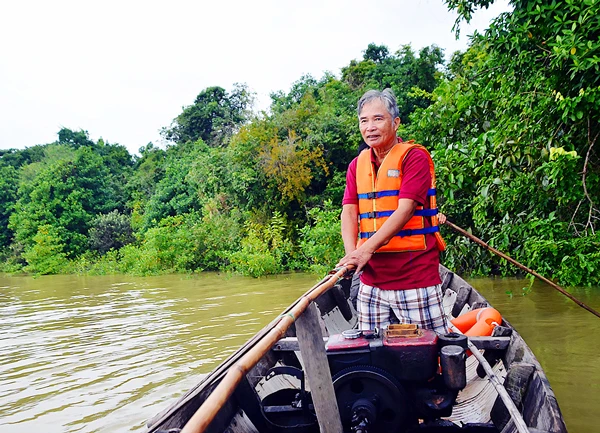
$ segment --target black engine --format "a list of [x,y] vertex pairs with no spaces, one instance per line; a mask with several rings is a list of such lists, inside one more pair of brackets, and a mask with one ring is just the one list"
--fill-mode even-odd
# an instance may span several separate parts
[[[345,432],[364,433],[376,433],[381,432],[398,433],[407,432],[414,429],[427,430],[426,426],[441,426],[452,423],[439,419],[451,415],[458,391],[466,386],[465,359],[466,337],[456,334],[449,334],[439,337],[433,331],[417,329],[414,325],[392,325],[383,332],[351,330],[329,338],[326,347],[338,407]],[[294,376],[300,380],[300,389],[280,389],[261,400],[261,412],[270,431],[295,433],[319,431],[309,391],[305,390],[303,373],[300,368],[291,366],[280,366],[272,368],[266,380],[281,374]]]

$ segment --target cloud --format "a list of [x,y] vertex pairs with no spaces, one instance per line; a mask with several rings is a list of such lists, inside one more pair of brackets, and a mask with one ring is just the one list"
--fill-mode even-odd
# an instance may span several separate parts
[[[300,2],[266,0],[253,2],[233,0],[215,2],[183,1],[158,2],[131,0],[92,2],[27,0],[5,4],[0,24],[0,37],[4,42],[0,57],[0,148],[20,148],[54,141],[60,127],[88,130],[93,139],[100,138],[125,145],[133,153],[149,142],[159,140],[159,130],[180,113],[182,107],[191,104],[202,89],[216,84],[230,90],[234,82],[245,83],[258,94],[259,107],[266,108],[270,92],[287,89],[305,73],[320,78],[325,71],[336,73],[351,60],[361,58],[363,50],[372,42],[385,45],[393,52],[408,42],[416,49],[436,43],[448,53],[467,47],[468,38],[456,41],[451,31],[455,16],[448,12],[442,0],[383,0],[374,4],[353,0],[307,0]],[[507,0],[502,0],[490,10],[477,13],[473,25],[462,30],[466,35],[474,28],[484,29],[491,18],[508,9]]]

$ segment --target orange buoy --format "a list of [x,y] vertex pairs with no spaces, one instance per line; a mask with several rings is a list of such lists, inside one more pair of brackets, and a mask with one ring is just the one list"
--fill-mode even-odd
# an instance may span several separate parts
[[491,307],[487,307],[473,310],[468,313],[459,316],[450,322],[466,336],[491,336],[493,331],[494,327],[500,325],[502,321],[502,316],[498,311]]

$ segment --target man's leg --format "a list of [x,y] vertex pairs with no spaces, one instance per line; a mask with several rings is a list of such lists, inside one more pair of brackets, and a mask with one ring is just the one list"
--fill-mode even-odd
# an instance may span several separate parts
[[358,328],[362,330],[371,330],[375,328],[381,329],[389,325],[391,312],[389,303],[384,295],[383,291],[376,287],[366,285],[361,282],[357,300],[358,322]]
[[390,306],[401,323],[412,323],[417,324],[420,328],[431,329],[440,334],[444,334],[448,332],[448,324],[443,309],[441,288],[440,284],[423,288],[415,289],[392,291],[396,302],[390,302]]

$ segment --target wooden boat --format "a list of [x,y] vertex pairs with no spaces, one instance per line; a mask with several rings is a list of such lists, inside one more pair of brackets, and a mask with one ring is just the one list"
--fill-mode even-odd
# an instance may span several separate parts
[[[463,344],[466,339],[458,334],[439,336],[427,330],[389,328],[384,332],[355,332],[356,314],[350,299],[350,280],[339,279],[344,270],[320,282],[176,402],[147,422],[147,432],[267,432],[271,433],[336,432],[376,433],[381,432],[543,432],[564,433],[566,429],[558,404],[542,368],[522,338],[505,319],[491,336],[468,337],[468,347]],[[444,298],[444,308],[449,318],[463,317],[474,309],[490,306],[485,298],[459,276],[440,266]]]

